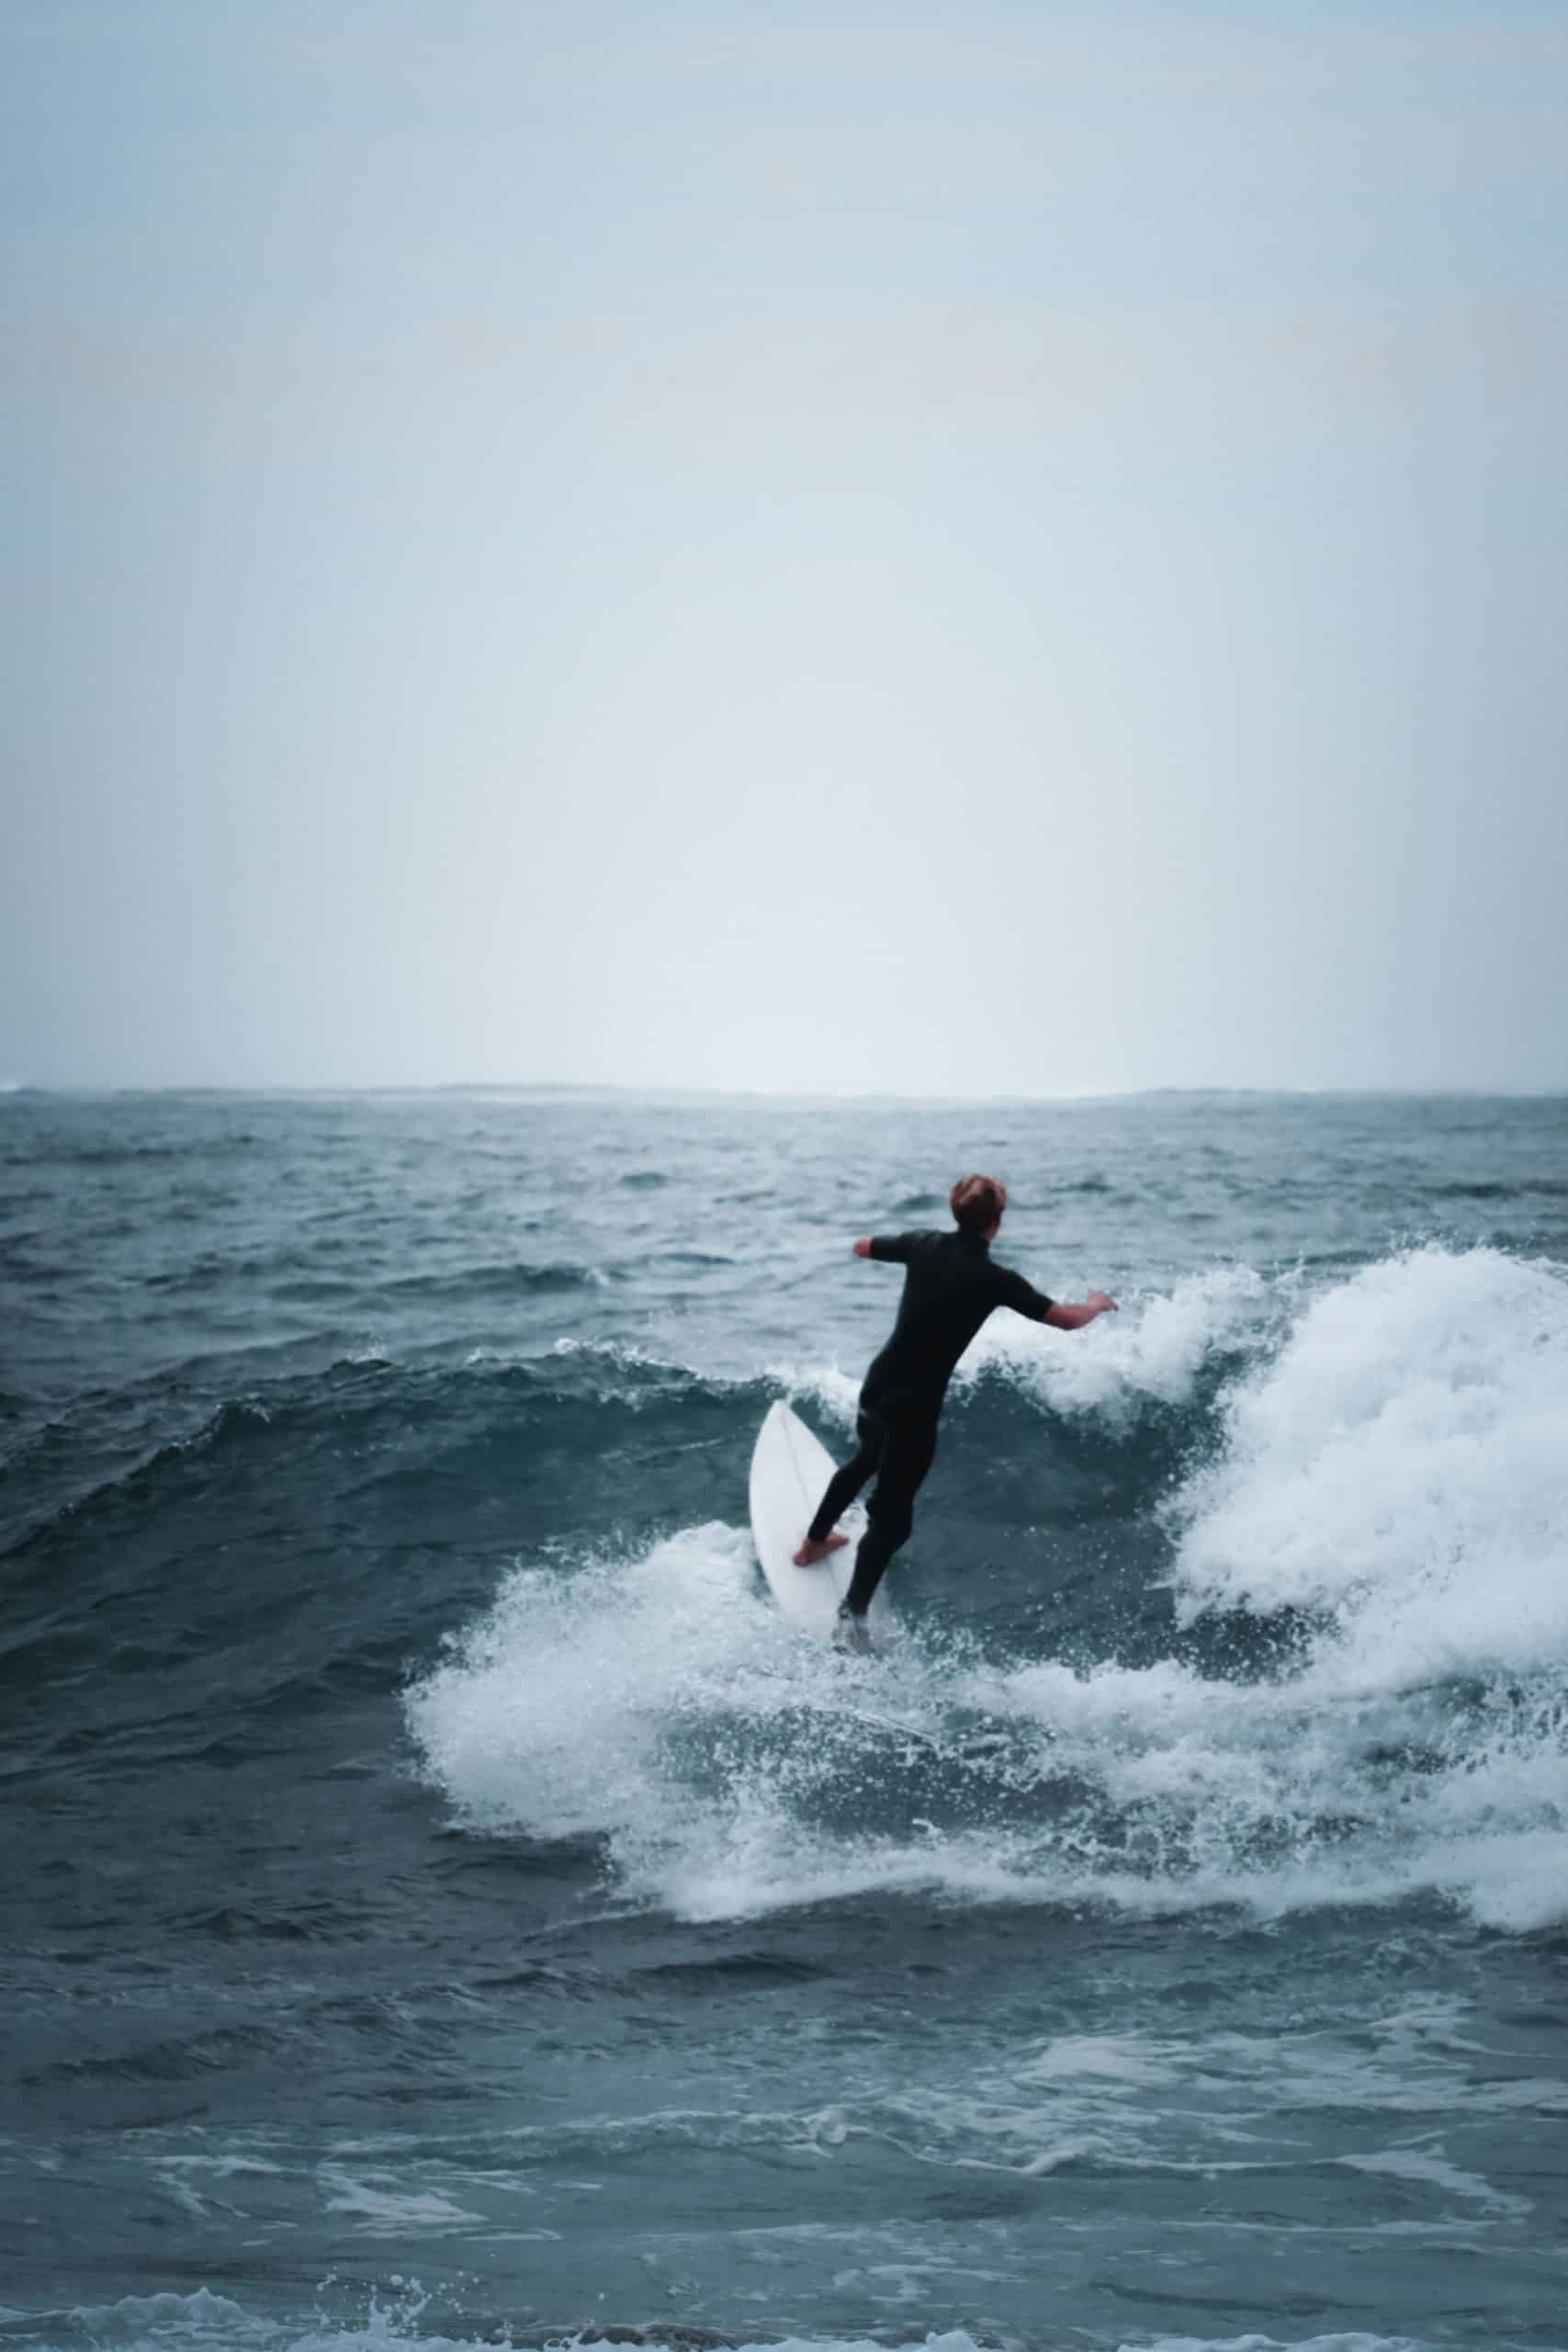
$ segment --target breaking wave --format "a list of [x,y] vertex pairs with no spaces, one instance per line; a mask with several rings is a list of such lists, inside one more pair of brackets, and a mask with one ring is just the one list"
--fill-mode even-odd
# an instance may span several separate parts
[[[620,1898],[695,1919],[731,1918],[879,1890],[1001,1903],[1109,1904],[1142,1912],[1232,1903],[1262,1914],[1435,1891],[1498,1928],[1527,1929],[1568,1917],[1568,1592],[1562,1567],[1568,1513],[1568,1291],[1551,1266],[1431,1247],[1393,1257],[1314,1296],[1244,1272],[1210,1276],[1146,1304],[1075,1355],[1031,1331],[984,1350],[954,1402],[970,1471],[988,1435],[1032,1446],[1041,1507],[1073,1479],[1075,1434],[1092,1422],[1119,1479],[1134,1481],[1147,1578],[1142,1657],[1113,1626],[1094,1566],[1123,1497],[1047,1519],[1060,1573],[1055,1635],[1006,1560],[964,1563],[1014,1601],[1000,1634],[981,1634],[931,1575],[895,1577],[903,1620],[878,1657],[841,1658],[792,1636],[761,1590],[740,1513],[673,1528],[650,1544],[519,1561],[493,1603],[406,1694],[412,1736],[459,1821],[484,1834],[597,1839]],[[797,1380],[830,1419],[843,1417],[853,1385],[831,1367]],[[1176,1420],[1159,1494],[1148,1493],[1150,1414]],[[994,1555],[998,1531],[954,1541]]]

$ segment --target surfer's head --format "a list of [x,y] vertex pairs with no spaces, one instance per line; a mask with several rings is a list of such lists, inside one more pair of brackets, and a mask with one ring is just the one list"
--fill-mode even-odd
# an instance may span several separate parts
[[987,1237],[995,1231],[999,1223],[1007,1203],[1007,1188],[998,1180],[980,1174],[968,1174],[954,1183],[950,1193],[950,1207],[956,1223],[962,1230]]

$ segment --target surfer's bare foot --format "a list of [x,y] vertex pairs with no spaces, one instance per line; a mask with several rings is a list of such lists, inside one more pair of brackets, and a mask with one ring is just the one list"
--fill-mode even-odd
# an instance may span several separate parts
[[870,1652],[873,1646],[865,1617],[852,1613],[846,1608],[840,1608],[834,1628],[833,1637],[835,1648],[863,1654]]
[[842,1533],[833,1532],[820,1542],[807,1536],[793,1556],[795,1565],[803,1567],[818,1564],[834,1551],[846,1545],[850,1539]]

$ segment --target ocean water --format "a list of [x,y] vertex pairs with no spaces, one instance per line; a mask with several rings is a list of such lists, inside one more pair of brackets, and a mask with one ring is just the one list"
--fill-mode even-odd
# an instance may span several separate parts
[[[407,2337],[464,2346],[630,2334],[651,2345],[1335,2347],[1568,2346],[1568,1105],[1561,1102],[1170,1096],[1052,1106],[681,1101],[546,1093],[70,1097],[0,1097],[0,1392],[5,1940],[0,1987],[0,2343],[351,2351]],[[1105,1282],[1122,1310],[1077,1337],[995,1317],[959,1374],[912,1542],[889,1576],[895,1630],[870,1659],[803,1645],[774,1615],[750,1554],[744,1496],[753,1432],[782,1393],[839,1449],[900,1277],[849,1254],[853,1233],[941,1222],[947,1182],[972,1166],[1004,1175],[1014,1196],[998,1253],[1060,1296]]]

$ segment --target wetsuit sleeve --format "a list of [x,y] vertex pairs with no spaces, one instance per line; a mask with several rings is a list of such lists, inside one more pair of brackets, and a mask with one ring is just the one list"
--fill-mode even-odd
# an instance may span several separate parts
[[871,1238],[869,1254],[872,1259],[889,1262],[908,1263],[912,1253],[913,1246],[921,1237],[914,1232],[895,1236],[874,1236]]
[[1013,1270],[998,1267],[996,1271],[998,1280],[999,1303],[1032,1320],[1044,1321],[1054,1303],[1049,1296],[1036,1290],[1023,1275]]

